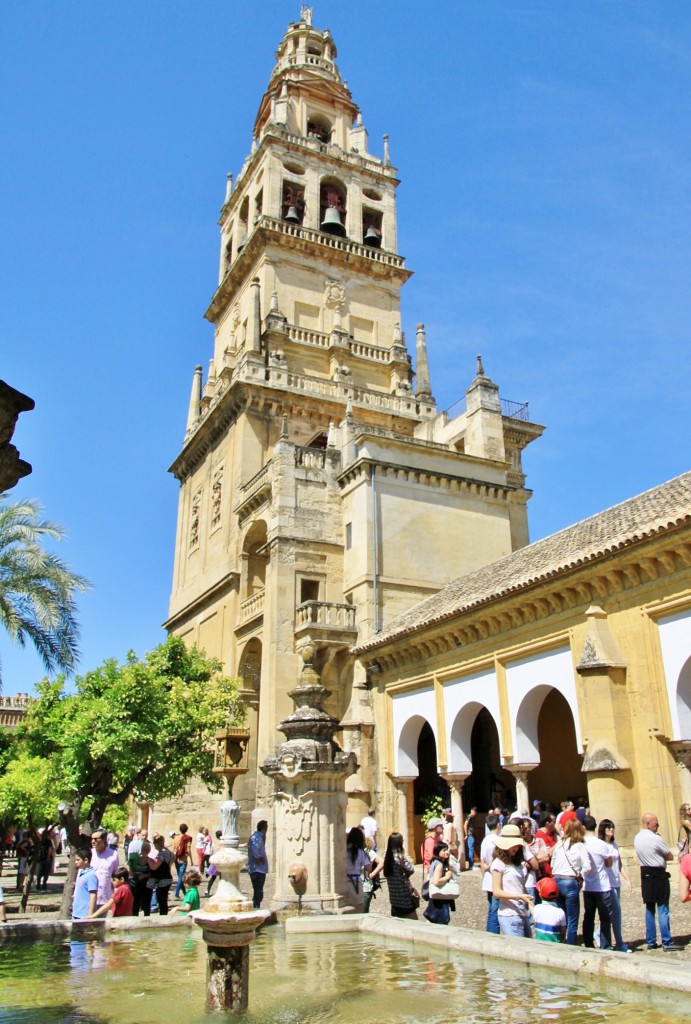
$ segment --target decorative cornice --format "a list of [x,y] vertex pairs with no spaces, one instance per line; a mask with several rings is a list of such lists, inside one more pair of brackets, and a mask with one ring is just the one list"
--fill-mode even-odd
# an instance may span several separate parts
[[170,632],[178,628],[192,616],[198,613],[208,603],[216,599],[223,593],[239,585],[241,575],[235,571],[231,571],[185,606],[176,612],[162,624],[163,628]]
[[[690,532],[688,525],[683,531],[675,530],[652,549],[650,540],[638,551],[624,551],[619,565],[609,556],[597,567],[597,560],[558,574],[553,581],[537,580],[517,593],[490,599],[460,613],[450,613],[446,621],[435,623],[403,636],[392,637],[379,647],[361,645],[352,651],[367,668],[377,661],[382,671],[397,671],[420,662],[447,655],[494,638],[507,635],[524,625],[548,620],[583,607],[583,616],[590,605],[621,596],[664,576],[672,576],[688,567],[691,554],[691,539],[680,540],[678,535]],[[691,607],[691,591],[673,601],[673,608]]]

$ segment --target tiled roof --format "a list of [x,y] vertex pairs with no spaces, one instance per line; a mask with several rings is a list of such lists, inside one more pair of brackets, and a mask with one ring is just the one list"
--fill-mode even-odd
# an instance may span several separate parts
[[691,472],[687,472],[659,486],[601,512],[525,547],[491,564],[455,580],[441,590],[410,609],[377,634],[355,648],[354,653],[364,653],[394,639],[439,622],[488,602],[527,588],[567,570],[600,558],[639,541],[691,521]]

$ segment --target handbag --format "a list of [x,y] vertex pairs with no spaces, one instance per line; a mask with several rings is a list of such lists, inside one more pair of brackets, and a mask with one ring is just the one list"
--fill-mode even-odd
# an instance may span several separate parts
[[460,886],[457,877],[453,877],[438,887],[433,881],[430,881],[429,888],[430,899],[434,900],[453,899],[460,897]]
[[411,908],[417,910],[420,905],[420,895],[416,888],[411,884],[409,882],[409,893],[411,900]]
[[577,872],[570,860],[566,851],[566,848],[562,841],[564,855],[569,866],[574,872],[575,878],[577,882],[579,890],[582,888],[584,881],[583,875],[579,872]]

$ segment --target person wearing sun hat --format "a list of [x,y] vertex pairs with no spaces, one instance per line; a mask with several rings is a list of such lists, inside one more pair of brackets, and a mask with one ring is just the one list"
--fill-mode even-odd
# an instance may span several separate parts
[[526,845],[522,837],[520,827],[511,823],[503,826],[500,834],[494,838],[495,856],[491,866],[493,894],[499,902],[498,919],[501,934],[513,936],[532,937],[531,911],[532,897],[526,891],[525,885],[526,873],[524,859]]

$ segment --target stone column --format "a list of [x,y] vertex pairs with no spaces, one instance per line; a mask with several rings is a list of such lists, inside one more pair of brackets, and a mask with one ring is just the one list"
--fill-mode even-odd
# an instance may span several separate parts
[[258,277],[254,277],[251,282],[252,296],[252,317],[250,327],[248,334],[248,347],[250,351],[257,353],[261,352],[261,312],[260,281]]
[[467,861],[464,837],[464,812],[462,796],[462,789],[465,782],[470,776],[471,772],[465,773],[443,773],[442,776],[449,784],[451,792],[451,807],[454,817],[454,821],[459,837],[459,860],[462,870],[466,869]]
[[405,849],[414,861],[413,841],[409,832],[408,809],[408,786],[414,781],[414,777],[398,777],[391,775],[390,777],[396,788],[398,796],[397,819],[394,824],[394,829],[400,832],[403,836]]
[[514,775],[516,790],[516,804],[518,812],[525,813],[528,817],[530,814],[530,803],[527,780],[529,772],[538,766],[537,762],[528,764],[504,765],[504,767]]

